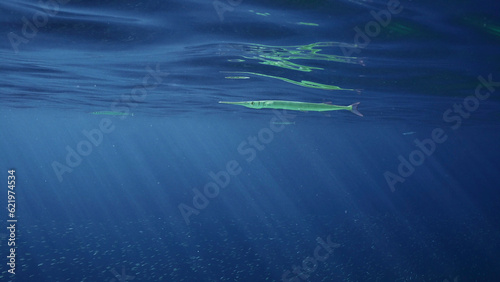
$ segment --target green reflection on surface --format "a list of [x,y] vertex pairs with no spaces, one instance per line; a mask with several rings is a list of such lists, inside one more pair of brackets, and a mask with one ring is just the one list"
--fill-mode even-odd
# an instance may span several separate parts
[[[340,63],[360,64],[357,58],[338,55],[328,54],[321,53],[323,49],[333,50],[337,52],[341,52],[341,48],[347,46],[347,44],[336,42],[318,42],[305,45],[283,46],[272,46],[260,44],[242,44],[232,45],[232,48],[239,50],[241,52],[240,56],[244,58],[246,62],[256,61],[260,64],[285,69],[303,72],[323,71],[323,68],[309,65],[308,62],[312,62],[324,61]],[[230,72],[232,73],[249,74],[267,77],[281,80],[293,84],[305,87],[328,90],[351,90],[358,91],[353,89],[345,89],[338,86],[319,83],[305,80],[297,81],[283,77],[270,75],[257,72]],[[239,61],[231,58],[231,62],[241,62]]]
[[270,13],[266,13],[256,12],[253,10],[249,10],[249,12],[253,13],[260,16],[268,16],[272,15]]
[[224,78],[228,79],[248,79],[251,77],[241,76],[228,76]]
[[389,31],[397,35],[402,36],[412,34],[416,33],[415,32],[415,30],[408,26],[404,24],[395,22],[393,23],[392,23],[387,27]]
[[306,45],[290,46],[272,46],[257,44],[250,44],[244,47],[245,54],[242,56],[246,59],[251,60],[257,60],[261,61],[260,64],[268,65],[305,72],[310,72],[315,69],[318,70],[322,70],[322,68],[314,67],[296,63],[290,61],[295,60],[320,61],[330,61],[344,63],[358,63],[356,57],[351,57],[319,53],[323,50],[318,47],[339,47],[339,52],[340,50],[341,43],[333,42],[318,42]]
[[319,26],[319,24],[313,23],[301,22],[296,23],[300,25],[313,26]]
[[[354,89],[347,89],[339,87],[334,85],[330,85],[313,82],[304,80],[300,81],[296,81],[286,78],[258,73],[250,72],[235,72],[238,73],[250,74],[254,75],[277,79],[280,80],[293,84],[305,87],[321,89],[328,90],[341,90],[358,91]],[[231,73],[233,72],[228,72]]]
[[494,23],[493,20],[484,16],[469,16],[464,18],[465,22],[474,26],[474,27],[482,29],[488,33],[489,33],[498,37],[500,37],[500,23]]

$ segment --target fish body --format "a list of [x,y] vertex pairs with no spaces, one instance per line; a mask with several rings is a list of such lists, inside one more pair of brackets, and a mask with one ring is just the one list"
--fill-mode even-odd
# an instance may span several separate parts
[[134,116],[134,114],[132,113],[124,112],[106,111],[100,111],[96,112],[91,112],[92,115],[105,115],[122,116]]
[[255,109],[261,109],[265,108],[272,109],[280,109],[302,111],[317,111],[321,112],[325,111],[344,110],[348,110],[359,116],[363,116],[357,109],[359,102],[352,104],[348,106],[342,106],[334,105],[326,103],[313,103],[292,101],[274,100],[263,100],[261,101],[254,101],[232,102],[227,102],[221,101],[218,103],[228,104],[239,105]]

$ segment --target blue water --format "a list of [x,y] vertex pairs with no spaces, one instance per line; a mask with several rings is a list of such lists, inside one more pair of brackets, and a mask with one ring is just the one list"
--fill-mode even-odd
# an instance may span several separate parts
[[[7,208],[9,191],[16,210],[4,210],[0,233],[1,281],[491,281],[500,278],[500,208],[500,121],[500,30],[499,3],[491,1],[239,1],[93,1],[5,1],[1,3],[0,78],[0,122],[1,206]],[[363,118],[344,110],[322,113],[249,108],[217,102],[250,100],[289,100],[346,106],[358,102]],[[7,185],[9,170],[14,170],[15,187]]]

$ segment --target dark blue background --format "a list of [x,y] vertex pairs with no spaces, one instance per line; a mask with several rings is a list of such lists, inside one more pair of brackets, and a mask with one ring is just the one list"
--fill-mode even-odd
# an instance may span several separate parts
[[[403,10],[351,58],[346,58],[340,47],[355,43],[356,27],[363,29],[373,18],[370,13],[387,9],[386,1],[282,1],[242,1],[219,17],[212,1],[106,1],[95,2],[71,1],[59,5],[58,11],[26,42],[13,49],[9,37],[23,34],[23,17],[30,20],[43,9],[33,1],[8,1],[0,4],[0,70],[0,168],[6,181],[8,169],[16,169],[17,256],[15,277],[7,272],[7,230],[0,231],[1,281],[281,281],[283,273],[313,256],[318,237],[340,245],[308,275],[311,281],[494,281],[500,274],[498,259],[500,181],[499,70],[500,20],[498,3],[491,1],[438,2],[434,1],[402,2]],[[362,118],[343,110],[328,114],[298,112],[249,162],[237,147],[270,128],[275,112],[221,104],[217,101],[267,100],[325,101],[344,106],[359,101]],[[399,155],[406,159],[417,149],[414,141],[428,139],[436,128],[442,128],[448,138],[392,191],[383,174],[387,172],[398,173]],[[204,186],[233,159],[241,170],[197,215],[191,215],[188,226],[179,209],[179,204],[193,205],[194,188],[203,191]],[[264,56],[298,50],[298,46],[328,41],[317,53],[341,56],[346,62],[322,61],[315,57],[289,60],[294,63],[317,68],[309,73],[261,63]],[[87,139],[83,132],[98,128],[103,119],[109,119],[115,130],[103,134],[99,144],[59,181],[53,167],[54,161],[66,165],[67,147],[74,149]],[[456,128],[442,116],[476,90],[479,75],[497,82],[493,93]],[[152,73],[148,69],[160,69],[161,79],[139,102],[126,106],[132,90]],[[335,91],[306,87],[247,72],[277,76],[296,81],[306,80],[360,91]],[[134,116],[93,115],[89,113],[115,110],[112,105],[117,102]],[[245,76],[249,79],[225,79],[229,76]],[[6,206],[6,191],[0,202]],[[317,23],[309,27],[298,22]]]

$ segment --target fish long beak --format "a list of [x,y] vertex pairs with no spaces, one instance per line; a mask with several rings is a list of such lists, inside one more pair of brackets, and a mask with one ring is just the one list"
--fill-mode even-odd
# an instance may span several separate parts
[[226,104],[240,105],[244,105],[249,102],[231,102],[219,101],[219,103]]

